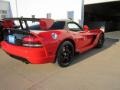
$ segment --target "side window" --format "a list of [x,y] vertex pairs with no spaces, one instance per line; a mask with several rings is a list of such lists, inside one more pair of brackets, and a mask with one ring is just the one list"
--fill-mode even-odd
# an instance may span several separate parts
[[28,28],[31,30],[40,30],[40,25],[38,24],[34,25],[33,25]]
[[81,31],[82,29],[79,25],[73,22],[69,22],[67,25],[70,30],[75,31]]
[[58,21],[54,22],[50,29],[54,29],[52,30],[57,29],[64,29],[65,25],[65,22],[63,21]]

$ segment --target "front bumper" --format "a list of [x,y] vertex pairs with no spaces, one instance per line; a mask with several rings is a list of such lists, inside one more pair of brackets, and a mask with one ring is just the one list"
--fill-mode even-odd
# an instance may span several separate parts
[[4,41],[1,43],[1,45],[2,49],[6,52],[12,55],[13,55],[24,58],[30,62],[30,63],[35,64],[41,64],[46,63],[53,62],[54,58],[54,56],[48,56],[47,53],[46,49],[44,47],[36,48],[26,47],[13,45],[8,43]]

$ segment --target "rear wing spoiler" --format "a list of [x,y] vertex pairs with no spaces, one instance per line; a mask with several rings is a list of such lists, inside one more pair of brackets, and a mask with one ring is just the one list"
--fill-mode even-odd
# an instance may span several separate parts
[[21,27],[23,30],[22,22],[24,21],[26,25],[26,26],[28,30],[28,26],[26,21],[34,21],[32,22],[37,21],[41,20],[40,19],[36,18],[24,18],[20,17],[22,18],[4,18],[3,20],[3,24],[4,28],[13,28],[15,24],[14,23],[15,20],[19,21]]
[[52,26],[54,21],[55,20],[44,18],[4,18],[3,21],[3,26],[6,28],[13,28],[15,24],[14,23],[15,20],[18,20],[22,29],[24,29],[22,24],[24,20],[25,26],[26,24],[26,29],[29,30],[29,27],[27,21],[34,21],[32,22],[37,21],[40,23],[40,28],[44,30],[46,30]]

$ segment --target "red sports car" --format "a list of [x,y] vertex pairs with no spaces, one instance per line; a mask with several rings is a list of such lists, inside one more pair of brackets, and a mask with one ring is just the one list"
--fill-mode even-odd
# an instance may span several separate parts
[[87,51],[92,48],[96,47],[100,48],[103,46],[104,40],[104,35],[103,31],[99,30],[100,29],[91,30],[86,26],[84,26],[84,29],[78,24],[76,22],[69,20],[60,20],[54,21],[56,20],[49,19],[39,18],[41,19],[33,18],[6,18],[8,19],[4,19],[4,24],[3,22],[4,28],[4,41],[2,41],[1,45],[3,50],[9,54],[15,56],[23,58],[28,62],[34,64],[40,64],[52,62],[56,62],[59,66],[64,67],[68,66],[72,63],[75,52],[77,52],[82,53]]

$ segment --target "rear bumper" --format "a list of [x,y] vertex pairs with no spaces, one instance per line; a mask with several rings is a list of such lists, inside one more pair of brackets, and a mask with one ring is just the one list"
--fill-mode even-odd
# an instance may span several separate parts
[[30,62],[30,63],[35,64],[41,64],[51,62],[55,61],[54,60],[54,56],[48,56],[47,53],[46,49],[43,47],[39,48],[35,48],[25,47],[13,45],[8,43],[4,41],[1,43],[1,45],[2,49],[6,52],[12,55],[13,55],[24,58]]

